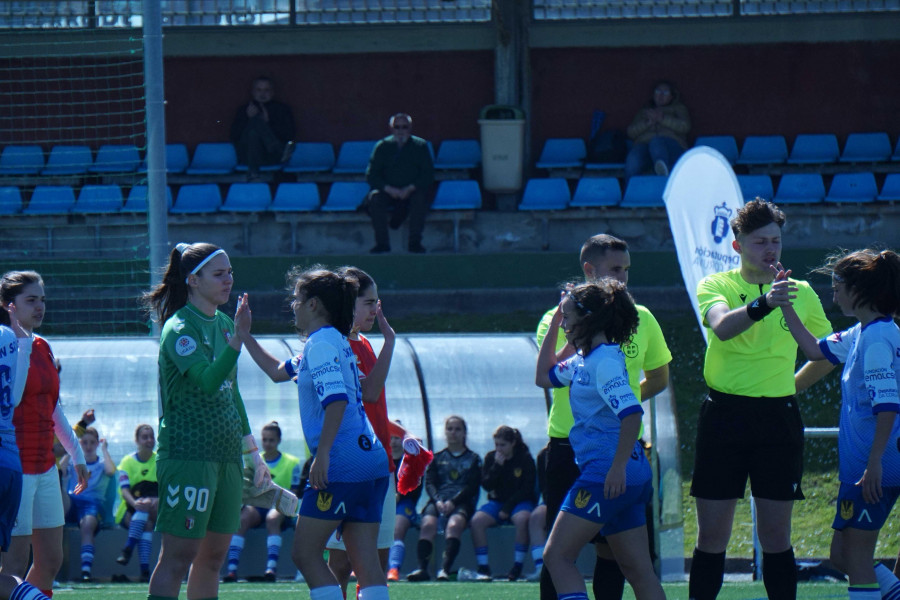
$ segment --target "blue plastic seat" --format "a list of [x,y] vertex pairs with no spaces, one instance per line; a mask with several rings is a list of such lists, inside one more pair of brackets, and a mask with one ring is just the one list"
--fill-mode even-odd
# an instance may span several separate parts
[[837,162],[840,154],[837,139],[834,134],[799,134],[796,138],[787,162],[794,165],[807,164],[828,164]]
[[890,140],[886,132],[874,132],[872,133],[852,133],[848,135],[840,161],[843,163],[888,162],[891,157],[891,151]]
[[583,139],[579,138],[551,138],[546,140],[540,158],[536,164],[536,168],[549,169],[576,168],[583,165],[586,155],[586,147]]
[[446,180],[440,182],[431,208],[437,210],[463,210],[480,209],[482,205],[482,195],[478,182],[474,180]]
[[790,173],[782,176],[773,201],[777,204],[813,204],[822,202],[825,195],[825,189],[821,174],[815,173]]
[[205,175],[228,174],[235,170],[237,159],[235,149],[231,143],[200,143],[195,150],[192,160],[185,172],[190,175]]
[[900,173],[892,173],[887,175],[884,182],[880,193],[877,197],[878,200],[891,202],[900,201]]
[[305,212],[319,210],[320,199],[318,187],[315,183],[307,182],[305,183],[283,183],[278,186],[275,196],[268,210],[275,212]]
[[368,183],[364,182],[335,182],[331,186],[324,205],[321,208],[322,211],[355,211],[360,207],[370,190]]
[[479,141],[472,139],[461,139],[457,140],[444,140],[441,144],[438,151],[434,166],[435,169],[449,170],[458,169],[472,169],[477,167],[481,161],[481,151]]
[[786,142],[784,136],[778,135],[772,135],[768,136],[749,136],[745,139],[739,157],[735,164],[754,165],[782,164],[787,160],[788,154]]
[[622,199],[621,187],[617,178],[611,177],[584,177],[579,180],[570,207],[591,207],[614,206],[618,205]]
[[735,137],[730,135],[721,135],[717,136],[700,136],[695,140],[694,147],[703,146],[710,147],[720,152],[728,161],[732,165],[737,162],[739,155],[738,147]]
[[46,165],[40,173],[44,175],[80,175],[86,173],[89,168],[92,164],[92,155],[89,147],[79,145],[75,146],[57,145],[52,148]]
[[900,137],[898,137],[898,140],[893,152],[891,159],[893,161],[900,161]]
[[33,191],[32,196],[28,204],[23,211],[24,214],[34,215],[47,214],[64,214],[70,212],[75,203],[75,195],[71,186],[36,186]]
[[751,175],[737,175],[737,179],[745,202],[750,201],[758,197],[771,201],[774,195],[774,189],[770,175],[756,174]]
[[567,180],[563,178],[542,178],[540,179],[532,179],[527,182],[521,203],[519,205],[519,210],[563,210],[568,207],[571,197]]
[[39,173],[44,167],[44,157],[42,148],[37,145],[13,145],[5,147],[0,155],[0,174],[5,175],[33,175]]
[[21,193],[18,187],[14,186],[0,186],[0,215],[8,215],[15,214],[21,211],[22,207],[22,200]]
[[221,208],[222,211],[235,212],[258,212],[265,211],[271,203],[272,199],[271,192],[268,184],[264,183],[232,183],[229,188],[224,203]]
[[118,185],[94,185],[93,184],[82,187],[72,212],[79,213],[117,213],[123,208],[123,198],[121,190]]
[[215,184],[192,184],[188,185],[184,185],[179,189],[174,206],[169,211],[174,214],[193,213],[212,213],[218,211],[222,202],[219,187]]
[[93,173],[127,173],[134,172],[139,165],[140,159],[137,148],[133,145],[102,145],[98,151],[96,158],[93,164],[88,170]]
[[377,141],[349,141],[342,144],[334,167],[331,172],[338,174],[364,174],[368,166],[369,160]]
[[825,201],[831,203],[873,203],[878,192],[874,174],[870,172],[858,172],[856,173],[839,173],[835,175],[831,183]]
[[330,143],[324,142],[297,142],[290,160],[284,167],[284,171],[290,173],[303,173],[326,172],[330,171],[334,167],[335,161],[335,156],[333,147]]
[[643,176],[634,176],[629,179],[620,205],[623,207],[635,208],[640,207],[664,207],[663,193],[668,179],[666,176],[652,175],[647,175]]
[[[187,168],[189,164],[189,158],[187,149],[184,143],[173,143],[165,145],[165,156],[166,172],[172,174],[179,174],[184,172]],[[138,167],[138,172],[147,172],[147,159],[145,158]]]
[[[132,187],[125,202],[122,212],[146,212],[148,209],[148,187],[145,185],[137,185]],[[171,209],[173,205],[173,198],[170,186],[166,186],[167,206],[167,210]]]

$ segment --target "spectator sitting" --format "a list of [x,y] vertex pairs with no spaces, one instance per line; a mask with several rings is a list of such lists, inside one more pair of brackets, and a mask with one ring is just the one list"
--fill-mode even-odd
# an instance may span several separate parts
[[[280,532],[294,525],[295,519],[288,519],[275,508],[268,509],[252,506],[243,506],[241,510],[240,529],[233,535],[228,551],[227,573],[222,582],[236,582],[240,556],[244,546],[244,537],[249,529],[265,524],[267,532],[267,562],[264,577],[265,581],[275,581],[282,540]],[[275,420],[263,427],[261,438],[263,451],[262,455],[268,466],[274,483],[293,492],[299,496],[302,492],[300,459],[287,453],[279,452],[278,447],[282,439],[281,428]]]
[[[97,430],[92,427],[86,427],[80,439],[80,445],[84,454],[89,475],[87,486],[80,492],[75,491],[79,480],[74,467],[71,463],[68,455],[62,459],[60,466],[67,472],[67,493],[72,504],[66,519],[67,523],[78,523],[81,535],[81,578],[83,582],[93,582],[92,569],[95,552],[94,537],[98,530],[104,513],[104,503],[109,478],[115,474],[116,467],[109,453],[106,439],[100,439]],[[102,448],[103,460],[98,457],[97,451],[98,445]]]
[[[118,479],[120,502],[115,516],[116,522],[128,530],[128,538],[116,561],[121,565],[127,565],[136,545],[138,548],[141,582],[148,582],[150,577],[149,563],[152,546],[152,537],[157,515],[158,503],[158,486],[156,468],[155,436],[153,428],[147,424],[141,424],[136,427],[135,436],[137,451],[124,457],[118,465]],[[113,581],[128,581],[124,575],[115,575]]]
[[691,127],[690,117],[686,106],[682,103],[679,93],[673,84],[661,80],[655,85],[651,101],[638,112],[627,131],[629,137],[634,143],[626,158],[625,173],[626,180],[651,169],[658,175],[667,176],[675,163],[688,147],[687,135]]
[[407,576],[407,581],[427,581],[431,578],[428,571],[433,548],[433,542],[438,530],[439,519],[445,534],[445,544],[441,568],[437,574],[438,581],[449,581],[450,570],[460,549],[460,537],[475,509],[479,493],[482,462],[479,456],[466,447],[467,424],[463,418],[455,415],[446,418],[445,425],[446,448],[435,454],[433,462],[427,468],[425,478],[425,490],[430,499],[423,510],[417,552],[419,567]]
[[[421,519],[416,509],[417,504],[422,494],[424,479],[419,486],[407,494],[397,493],[396,508],[393,542],[389,555],[389,567],[387,575],[388,581],[399,581],[399,570],[405,558],[405,537],[410,527],[418,527]],[[395,463],[399,465],[404,453],[401,436],[391,435],[391,448]]]
[[235,147],[239,163],[248,165],[248,181],[259,180],[259,171],[261,166],[288,162],[294,149],[295,123],[289,106],[274,99],[274,83],[269,77],[258,77],[252,83],[250,101],[237,109],[231,128],[231,140]]
[[[398,229],[409,216],[409,227],[408,250],[413,253],[424,253],[426,249],[422,245],[422,233],[430,202],[430,189],[434,181],[433,162],[425,139],[411,135],[413,117],[403,112],[392,116],[388,122],[393,133],[379,141],[374,148],[366,173],[367,181],[371,188],[367,203],[368,211],[372,221],[376,243],[370,252],[374,254],[390,252],[389,228]],[[392,214],[388,222],[388,213]]]
[[518,430],[502,424],[493,434],[495,449],[486,454],[482,470],[481,484],[488,493],[488,502],[480,507],[471,520],[472,539],[478,564],[478,580],[491,580],[491,574],[488,558],[487,528],[500,524],[511,523],[516,527],[515,544],[515,562],[507,577],[510,581],[515,581],[520,577],[528,547],[528,528],[530,515],[536,504],[535,489],[535,463]]

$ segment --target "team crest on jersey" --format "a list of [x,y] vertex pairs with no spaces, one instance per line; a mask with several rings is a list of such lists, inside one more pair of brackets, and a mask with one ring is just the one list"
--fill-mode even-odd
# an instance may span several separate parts
[[183,357],[192,354],[197,348],[197,342],[189,336],[185,335],[180,337],[176,340],[175,347],[176,352],[178,355]]
[[584,489],[579,489],[576,495],[574,502],[576,508],[581,509],[586,507],[591,497],[591,493]]
[[451,470],[449,474],[451,480],[454,480],[458,479],[459,475],[458,471],[454,470]]
[[231,338],[232,340],[233,335],[232,333],[228,331],[223,329],[223,334],[225,338],[226,342],[230,342]]
[[189,517],[185,519],[185,529],[188,530],[192,530],[195,524],[195,522],[194,518]]
[[325,512],[329,510],[331,506],[333,498],[333,494],[328,492],[320,491],[317,497],[317,507],[320,511]]
[[514,477],[518,478],[521,477],[522,473],[522,469],[520,468],[515,468],[513,472],[514,476]]
[[840,517],[845,520],[851,519],[854,513],[854,504],[852,500],[842,500],[840,506]]
[[324,397],[325,390],[324,385],[325,384],[319,383],[315,387],[317,395],[321,398]]
[[622,350],[627,358],[635,358],[639,352],[639,348],[637,344],[633,342],[631,342],[622,346]]

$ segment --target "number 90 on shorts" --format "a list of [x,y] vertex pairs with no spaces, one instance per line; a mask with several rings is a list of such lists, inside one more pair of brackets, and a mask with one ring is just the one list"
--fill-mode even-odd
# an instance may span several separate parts
[[203,538],[208,530],[219,533],[235,533],[239,526],[242,495],[242,473],[240,464],[170,459],[158,460],[157,471],[159,486],[159,511],[156,529],[161,532],[188,538]]

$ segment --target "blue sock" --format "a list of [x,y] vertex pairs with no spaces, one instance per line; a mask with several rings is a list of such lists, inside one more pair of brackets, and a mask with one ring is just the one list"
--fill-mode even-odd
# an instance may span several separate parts
[[93,561],[94,560],[95,548],[93,544],[86,544],[81,546],[81,571],[84,572],[91,573]]
[[266,570],[274,572],[276,570],[282,543],[282,539],[280,535],[271,535],[267,537],[267,563]]
[[572,592],[574,593],[560,594],[558,596],[558,600],[588,600],[588,596],[586,592]]
[[535,570],[540,570],[543,565],[543,560],[542,556],[543,554],[544,546],[531,546],[531,556],[535,566]]
[[475,552],[478,566],[488,566],[489,563],[488,558],[488,547],[486,546],[475,547]]
[[514,561],[517,566],[521,566],[523,563],[528,550],[527,545],[525,544],[516,543],[514,549],[515,553],[515,557]]
[[13,591],[8,600],[49,600],[49,598],[38,589],[26,582],[21,582]]
[[228,551],[227,568],[229,573],[237,573],[241,553],[244,547],[245,538],[235,533],[232,538]]
[[887,600],[900,600],[900,582],[893,572],[881,563],[877,563],[874,568],[875,573],[880,589],[881,597]]
[[140,540],[138,543],[138,551],[140,568],[142,573],[149,572],[149,565],[152,548],[153,533],[150,531],[145,531],[142,535]]
[[128,538],[125,547],[130,549],[134,547],[141,538],[146,527],[149,516],[147,512],[136,511],[132,516],[129,526],[128,533]]
[[370,586],[365,588],[361,588],[359,592],[359,600],[389,600],[389,595],[387,586],[375,586]]
[[399,569],[401,566],[405,557],[405,543],[401,540],[394,540],[389,552],[389,568],[394,568]]
[[878,583],[868,584],[852,585],[848,587],[848,591],[850,600],[881,600],[881,593]]

